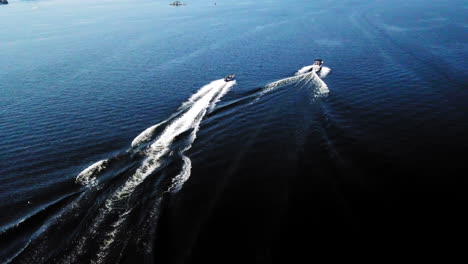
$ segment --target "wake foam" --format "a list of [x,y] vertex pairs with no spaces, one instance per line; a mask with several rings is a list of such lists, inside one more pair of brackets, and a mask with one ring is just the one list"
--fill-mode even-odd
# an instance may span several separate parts
[[309,66],[305,66],[297,71],[295,74],[297,77],[297,75],[301,75],[309,72],[313,66],[314,65],[307,65]]
[[190,177],[192,167],[190,158],[183,156],[183,159],[184,163],[182,169],[182,170],[177,176],[173,178],[172,183],[173,184],[169,187],[168,191],[174,193],[178,192],[182,187],[183,183]]
[[332,70],[328,67],[323,66],[321,71],[320,71],[318,75],[319,75],[320,79],[321,77],[322,79],[327,77],[327,76],[331,71]]
[[312,82],[316,85],[314,86],[318,88],[317,89],[316,96],[321,96],[328,95],[329,91],[329,89],[326,83],[315,73],[313,73],[314,77],[312,80]]
[[302,87],[305,87],[310,84],[313,84],[316,89],[315,96],[318,97],[326,95],[329,93],[329,89],[327,85],[321,78],[327,76],[332,69],[323,66],[319,76],[316,72],[309,72],[313,65],[308,65],[300,69],[291,77],[286,78],[270,83],[263,87],[258,97],[254,101],[254,102],[258,100],[263,96],[268,93],[278,88],[288,85],[298,83],[303,83]]
[[161,125],[165,123],[165,121],[150,127],[145,130],[141,133],[132,141],[131,146],[132,148],[136,148],[143,144],[148,142],[152,139],[157,128],[161,126]]
[[[295,76],[301,75],[305,74],[309,72],[313,66],[314,65],[307,65],[309,66],[305,66],[297,71],[295,74]],[[317,75],[321,78],[325,78],[330,72],[331,70],[329,67],[323,66],[321,70]]]
[[[202,87],[185,102],[179,108],[170,118],[148,128],[135,137],[128,152],[137,152],[143,156],[141,164],[135,170],[108,198],[93,219],[93,223],[87,231],[90,236],[83,236],[77,243],[72,255],[76,256],[82,253],[87,242],[97,238],[95,234],[105,232],[98,243],[99,247],[96,257],[92,262],[97,263],[106,262],[108,254],[116,240],[116,236],[124,227],[130,212],[130,198],[138,186],[144,182],[146,178],[163,168],[172,158],[180,158],[183,162],[180,172],[171,181],[169,185],[163,186],[158,191],[160,196],[165,192],[178,192],[191,175],[191,160],[183,153],[190,149],[195,139],[201,122],[206,115],[212,111],[221,99],[236,83],[235,81],[225,82],[223,78],[212,82]],[[109,165],[109,160],[102,160],[95,163],[84,170],[76,177],[76,183],[87,186],[93,186],[97,184],[96,179]]]
[[93,164],[84,170],[76,177],[75,182],[78,184],[91,186],[96,184],[96,175],[103,171],[107,167],[108,163],[108,160],[101,160]]
[[[133,175],[126,181],[122,187],[118,189],[106,204],[107,210],[112,210],[114,202],[121,200],[129,196],[135,189],[140,184],[151,174],[161,167],[163,162],[163,158],[169,154],[171,144],[177,136],[191,129],[193,130],[181,154],[184,161],[184,165],[181,172],[173,180],[174,184],[167,191],[178,191],[186,180],[190,177],[191,162],[189,158],[183,155],[183,152],[189,149],[196,137],[196,133],[203,118],[209,109],[213,108],[218,100],[231,89],[235,82],[226,82],[222,79],[213,82],[203,87],[183,105],[190,108],[178,118],[168,125],[156,141],[150,145],[146,151],[147,157]],[[107,240],[101,247],[107,248],[113,239]],[[112,230],[107,237],[113,237],[116,230]],[[98,262],[101,262],[99,258]]]

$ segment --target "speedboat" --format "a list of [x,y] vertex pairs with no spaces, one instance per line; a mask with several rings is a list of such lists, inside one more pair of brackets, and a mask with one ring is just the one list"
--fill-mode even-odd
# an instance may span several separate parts
[[229,75],[224,78],[225,83],[226,82],[233,81],[235,79],[236,75],[232,74]]
[[179,1],[176,1],[170,4],[171,5],[176,6],[180,6],[183,4]]
[[321,71],[322,67],[324,61],[321,59],[315,59],[313,64],[311,68],[308,72],[312,72],[313,71],[317,73]]

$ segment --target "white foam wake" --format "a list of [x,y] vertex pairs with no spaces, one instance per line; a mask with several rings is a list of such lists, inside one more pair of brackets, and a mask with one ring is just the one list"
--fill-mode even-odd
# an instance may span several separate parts
[[323,79],[323,78],[327,78],[325,77],[330,73],[331,69],[328,67],[323,66],[321,70],[318,75],[319,75],[319,77]]
[[[294,76],[286,78],[267,84],[262,90],[257,97],[252,103],[258,100],[263,96],[268,93],[280,87],[291,84],[296,83],[303,82],[303,87],[311,83],[313,83],[316,88],[315,96],[319,96],[328,95],[329,91],[327,84],[323,81],[317,73],[313,71],[309,72],[313,65],[309,65],[302,68],[296,72]],[[330,69],[326,67],[323,67],[321,72],[324,71],[325,77],[330,71]]]
[[84,170],[76,177],[75,182],[82,185],[95,185],[96,183],[96,175],[98,174],[106,168],[108,163],[108,160],[101,160],[93,164]]
[[[296,76],[308,73],[311,69],[314,66],[312,65],[307,65],[309,66],[305,66],[297,71],[295,74],[295,76]],[[329,67],[323,66],[319,73],[317,74],[320,78],[324,78],[329,74],[331,70]]]
[[[158,127],[166,123],[173,118],[193,106],[197,102],[209,99],[208,108],[210,113],[214,108],[219,99],[225,95],[236,82],[229,82],[227,83],[223,80],[217,80],[201,88],[179,107],[178,111],[166,120],[161,122],[146,129],[142,132],[132,141],[131,146],[133,150],[154,139],[154,135]],[[86,186],[96,185],[96,176],[108,167],[109,160],[101,160],[88,167],[78,174],[75,180],[76,183]],[[186,131],[182,129],[184,127],[182,122],[178,122],[183,126],[179,128],[182,132]],[[167,135],[167,133],[164,133],[160,136]],[[175,138],[180,133],[174,135]],[[199,108],[194,108],[195,110]]]
[[[179,117],[170,122],[159,136],[153,143],[149,145],[145,151],[146,157],[139,168],[135,172],[106,202],[105,206],[99,215],[103,218],[109,212],[114,209],[114,204],[130,196],[138,185],[142,183],[147,177],[160,168],[164,161],[164,157],[171,153],[170,147],[175,138],[188,130],[192,131],[181,154],[184,161],[184,164],[181,173],[173,179],[173,183],[168,191],[179,191],[183,184],[190,176],[191,162],[189,158],[183,155],[183,152],[189,149],[196,137],[196,133],[203,118],[215,105],[217,101],[235,85],[235,81],[226,83],[223,79],[214,81],[203,87],[185,103],[182,105],[188,109]],[[103,252],[112,244],[116,232],[120,225],[120,220],[117,220],[115,227],[109,234],[101,249],[97,262],[103,261],[101,257],[107,255]],[[146,138],[144,131],[139,138]],[[146,129],[150,131],[154,130],[154,126]],[[97,222],[101,222],[98,218]]]
[[313,76],[312,80],[315,85],[316,88],[317,86],[316,96],[323,96],[328,94],[329,93],[329,89],[326,83],[314,72],[313,71]]
[[305,66],[297,71],[295,74],[297,77],[297,75],[301,75],[309,72],[313,66],[314,65],[309,65]]
[[154,133],[158,127],[165,123],[167,121],[164,121],[148,128],[141,133],[132,141],[131,146],[133,148],[139,147],[141,145],[145,143],[150,141],[153,137]]
[[211,85],[213,82],[208,85],[206,85],[201,88],[194,94],[185,102],[179,107],[179,110],[185,109],[190,106],[195,102],[205,95],[211,90],[212,90],[212,86]]
[[311,73],[307,73],[286,78],[273,82],[268,84],[264,87],[263,92],[269,92],[269,91],[281,86],[287,85],[293,83],[294,83],[312,78],[313,72],[309,72]]
[[[141,166],[136,171],[113,196],[116,200],[120,200],[130,194],[135,188],[139,184],[149,175],[161,166],[161,158],[169,153],[171,144],[176,137],[188,130],[193,129],[192,134],[185,150],[189,147],[195,139],[195,135],[201,121],[209,109],[213,108],[218,100],[226,93],[227,93],[236,82],[224,82],[224,80],[217,80],[203,87],[196,93],[197,97],[192,96],[189,100],[192,104],[188,110],[179,117],[170,122],[156,141],[149,145],[145,151],[146,157]],[[148,134],[146,131],[153,131],[157,126],[152,126],[135,138],[134,142],[141,142],[141,139],[146,139]]]
[[208,112],[208,113],[212,112],[217,103],[221,100],[221,99],[232,87],[232,86],[236,84],[236,81],[231,81],[220,90],[214,98],[215,99],[211,100],[210,106]]
[[173,178],[172,183],[172,184],[167,191],[175,193],[177,192],[181,189],[186,180],[190,177],[191,173],[191,169],[192,167],[190,158],[189,158],[184,155],[183,158],[184,163],[181,171],[177,176]]
[[[181,172],[177,176],[172,179],[172,184],[167,191],[175,193],[179,191],[186,180],[190,177],[191,173],[191,159],[182,154],[182,158],[184,162]],[[211,102],[209,107],[208,112],[211,112],[223,96],[231,89],[232,85],[225,85],[218,93]],[[189,144],[184,148],[183,152],[191,148],[191,143],[195,141],[197,130],[198,132],[198,125],[192,132],[190,137]]]

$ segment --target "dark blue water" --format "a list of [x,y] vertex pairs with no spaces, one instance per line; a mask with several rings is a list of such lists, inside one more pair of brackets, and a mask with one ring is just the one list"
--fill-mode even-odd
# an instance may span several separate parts
[[[454,234],[466,234],[466,152],[468,148],[468,64],[467,3],[463,1],[294,1],[217,1],[189,1],[187,6],[174,7],[160,0],[73,1],[13,1],[0,7],[0,220],[0,263],[285,263],[304,260],[352,245],[359,247],[390,240],[425,241]],[[327,67],[318,75],[312,73],[296,76],[298,70],[312,63],[315,57],[323,58]],[[237,73],[237,82],[226,83],[221,79],[228,74]]]

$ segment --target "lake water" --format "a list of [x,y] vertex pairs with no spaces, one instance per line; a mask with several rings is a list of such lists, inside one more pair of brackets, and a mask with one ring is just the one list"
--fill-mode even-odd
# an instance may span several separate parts
[[[280,1],[187,1],[188,5],[175,7],[162,0],[50,1],[13,1],[0,7],[0,253],[0,263],[292,263],[357,243],[356,238],[372,242],[409,237],[420,240],[466,233],[466,157],[468,146],[468,22],[466,1],[370,1],[366,0]],[[316,58],[323,58],[326,65],[319,74],[299,72]],[[237,81],[225,83],[223,77],[235,72]]]

